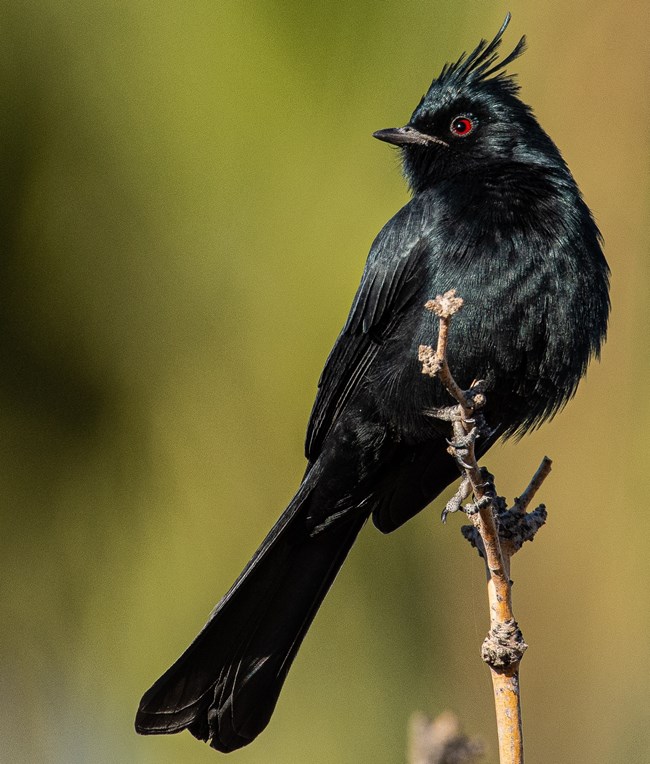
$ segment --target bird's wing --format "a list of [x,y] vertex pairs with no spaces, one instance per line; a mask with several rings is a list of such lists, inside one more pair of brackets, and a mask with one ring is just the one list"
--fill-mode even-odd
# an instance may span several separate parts
[[411,202],[386,224],[375,240],[369,254],[360,285],[352,305],[349,316],[329,356],[318,384],[319,388],[308,426],[305,449],[307,458],[312,461],[317,457],[324,439],[380,349],[384,338],[389,335],[425,279],[428,245],[423,228],[424,223],[421,211],[415,203]]

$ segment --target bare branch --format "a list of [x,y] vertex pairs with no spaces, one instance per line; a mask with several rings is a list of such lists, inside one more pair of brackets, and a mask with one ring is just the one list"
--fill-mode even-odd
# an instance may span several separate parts
[[468,496],[473,493],[474,503],[464,507],[472,523],[462,529],[464,535],[477,549],[486,562],[490,613],[490,630],[483,644],[482,657],[491,669],[496,710],[501,764],[523,764],[523,744],[519,684],[519,664],[527,646],[513,614],[511,597],[510,558],[526,540],[531,540],[546,519],[546,511],[543,505],[527,515],[526,509],[550,471],[551,461],[545,458],[524,492],[512,509],[508,509],[503,498],[497,496],[492,475],[478,467],[475,451],[475,442],[480,433],[478,412],[486,403],[484,384],[481,380],[472,383],[469,391],[463,391],[454,379],[447,362],[447,347],[451,317],[462,308],[463,300],[452,290],[427,302],[425,307],[440,318],[437,348],[421,345],[418,354],[424,374],[438,378],[459,405],[426,412],[452,424],[453,439],[448,450],[455,459],[462,477],[458,492],[448,503],[443,514],[443,521],[449,512],[457,511]]

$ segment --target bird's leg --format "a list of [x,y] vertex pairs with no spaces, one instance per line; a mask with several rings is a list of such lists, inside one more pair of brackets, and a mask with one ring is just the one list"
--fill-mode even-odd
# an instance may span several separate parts
[[479,430],[474,426],[466,433],[462,427],[474,421],[464,418],[457,413],[459,407],[455,407],[455,415],[453,420],[457,426],[454,427],[454,440],[448,440],[448,451],[456,462],[462,477],[458,490],[446,505],[442,513],[442,522],[446,522],[447,516],[451,513],[462,510],[469,515],[477,511],[475,504],[470,504],[463,507],[463,503],[473,492],[472,484],[467,472],[471,467],[464,461],[469,457]]

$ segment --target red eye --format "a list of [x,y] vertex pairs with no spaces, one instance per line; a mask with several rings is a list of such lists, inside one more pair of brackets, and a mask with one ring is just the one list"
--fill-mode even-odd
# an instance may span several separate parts
[[457,116],[451,121],[450,130],[455,136],[464,137],[472,133],[475,128],[475,122],[471,117],[465,116]]

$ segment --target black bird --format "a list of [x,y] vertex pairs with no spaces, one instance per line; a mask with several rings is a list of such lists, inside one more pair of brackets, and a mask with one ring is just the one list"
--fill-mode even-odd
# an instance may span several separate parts
[[609,313],[609,271],[601,249],[599,231],[561,154],[518,95],[518,85],[503,69],[524,52],[525,38],[500,62],[497,53],[509,16],[495,37],[444,68],[420,102],[406,127],[378,131],[374,137],[399,147],[413,198],[386,224],[373,243],[351,311],[323,370],[306,437],[307,470],[297,493],[193,643],[142,698],[136,721],[138,733],[173,733],[185,729],[224,753],[247,745],[266,727],[293,659],[323,599],[369,515],[381,532],[390,533],[429,504],[459,473],[446,448],[447,427],[426,413],[451,401],[438,382],[421,374],[417,346],[435,342],[438,320],[423,307],[428,299],[455,287],[466,303],[451,325],[448,352],[450,366],[458,382],[467,388],[475,377],[487,380],[486,419],[493,433],[477,445],[481,455],[499,438],[521,435],[553,416],[573,395],[591,357],[600,355]]

